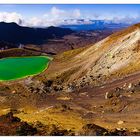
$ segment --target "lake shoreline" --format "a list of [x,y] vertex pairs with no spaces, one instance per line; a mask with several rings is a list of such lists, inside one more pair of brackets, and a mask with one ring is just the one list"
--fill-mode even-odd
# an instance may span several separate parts
[[[0,80],[0,82],[10,82],[24,79],[30,77],[32,77],[38,75],[43,72],[47,69],[48,69],[48,67],[51,60],[52,62],[53,58],[49,56],[22,56],[20,57],[7,57],[0,59],[0,61],[10,59],[11,59],[15,58],[13,59],[18,58],[16,59],[20,58],[18,59],[25,58],[45,58],[46,59],[47,58],[48,59],[47,62],[42,62],[44,63],[48,63],[46,64],[45,64],[45,68],[40,68],[43,69],[39,72],[37,72],[37,71],[32,74],[26,75],[24,77],[24,75],[18,78],[16,77],[17,78],[12,78],[8,80],[7,79],[5,80]],[[45,61],[47,60],[42,60]],[[40,63],[39,64],[40,66]]]

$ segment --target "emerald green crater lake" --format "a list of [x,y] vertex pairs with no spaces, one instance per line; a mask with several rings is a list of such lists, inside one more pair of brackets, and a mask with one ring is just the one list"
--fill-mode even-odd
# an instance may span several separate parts
[[4,81],[15,80],[27,77],[28,76],[36,75],[41,73],[42,72],[46,69],[47,69],[48,66],[51,59],[49,57],[45,56],[32,56],[28,57],[9,57],[1,59],[0,60],[0,81]]

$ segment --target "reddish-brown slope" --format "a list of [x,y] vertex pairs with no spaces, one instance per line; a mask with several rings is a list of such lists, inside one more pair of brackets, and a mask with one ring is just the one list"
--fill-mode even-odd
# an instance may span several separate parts
[[[114,80],[118,78],[121,78],[140,70],[140,66],[139,62],[140,58],[139,44],[140,38],[140,24],[136,24],[128,28],[113,34],[92,46],[85,48],[69,51],[55,57],[49,68],[45,73],[46,76],[47,74],[47,79],[57,79],[58,83],[62,84],[63,83],[73,83],[73,82],[78,86],[82,86],[91,84],[95,85],[101,83],[103,84],[106,81],[110,79]],[[43,73],[43,77],[45,80],[45,77]]]

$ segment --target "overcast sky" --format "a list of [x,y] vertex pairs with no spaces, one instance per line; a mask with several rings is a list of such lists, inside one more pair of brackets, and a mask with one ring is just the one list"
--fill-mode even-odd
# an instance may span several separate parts
[[44,5],[27,5],[23,4],[25,5],[0,5],[0,21],[11,22],[15,22],[21,25],[26,26],[31,26],[44,27],[53,25],[54,26],[62,25],[67,24],[78,24],[80,23],[76,20],[79,19],[85,19],[79,24],[91,24],[91,19],[94,20],[111,20],[115,22],[119,22],[132,23],[140,22],[140,5],[138,4],[134,5],[130,4],[118,5],[109,5],[107,4],[103,5],[90,4],[92,5],[78,4],[80,5],[73,4],[75,5],[68,4],[64,4],[52,5],[48,4]]

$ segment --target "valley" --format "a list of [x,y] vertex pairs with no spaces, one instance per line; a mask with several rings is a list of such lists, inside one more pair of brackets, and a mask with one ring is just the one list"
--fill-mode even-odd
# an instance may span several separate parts
[[[27,56],[36,57],[51,57],[53,58],[46,70],[41,70],[42,72],[36,75],[21,79],[9,81],[0,82],[0,135],[52,135],[50,136],[58,135],[62,136],[63,135],[84,135],[88,136],[92,135],[101,136],[112,136],[116,135],[123,136],[140,135],[140,101],[139,103],[140,95],[140,66],[139,62],[140,58],[139,44],[140,36],[140,24],[136,24],[126,28],[113,31],[89,31],[69,34],[62,37],[62,38],[49,40],[48,44],[44,44],[39,46],[26,44],[23,48],[9,48],[1,51],[0,56],[2,61],[6,57],[17,57],[21,56],[26,58]],[[31,61],[32,65],[29,63],[30,67],[35,63],[35,68],[38,61],[33,62]],[[5,128],[9,131],[2,131],[1,128]],[[70,44],[65,48],[65,44]],[[46,64],[46,59],[42,62]],[[15,128],[12,131],[11,128]]]

